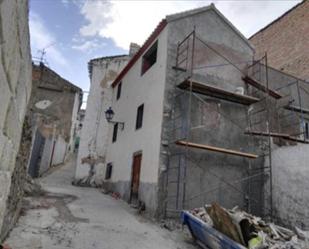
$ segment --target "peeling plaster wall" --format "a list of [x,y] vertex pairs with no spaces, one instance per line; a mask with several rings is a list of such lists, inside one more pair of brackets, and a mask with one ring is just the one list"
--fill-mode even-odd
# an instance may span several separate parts
[[57,124],[56,135],[61,135],[66,142],[70,143],[72,131],[72,127],[74,128],[73,118],[76,121],[79,104],[77,96],[82,95],[82,90],[61,77],[55,72],[44,65],[33,65],[33,88],[29,106],[30,115],[36,114],[40,114],[40,122],[41,126]]
[[105,111],[111,104],[112,92],[110,85],[131,57],[124,55],[126,56],[119,56],[97,59],[90,61],[91,65],[91,83],[90,90],[87,101],[87,106],[80,139],[75,179],[81,179],[87,177],[89,172],[89,164],[86,163],[82,164],[82,159],[90,155],[100,159],[97,164],[95,178],[101,183],[105,175],[104,159],[106,155],[106,144],[108,140],[108,130],[110,125],[107,122],[105,118]]
[[[45,141],[41,146],[42,148],[42,156],[38,166],[30,164],[28,166],[36,169],[28,171],[35,172],[39,175],[45,172],[50,166],[63,163],[68,155],[74,150],[74,140],[77,127],[77,114],[81,103],[82,90],[61,77],[49,68],[42,64],[38,65],[33,64],[32,76],[33,86],[27,116],[31,118],[33,132],[34,131],[38,132],[44,137]],[[32,156],[36,157],[36,152],[32,152]],[[35,132],[33,134],[33,141],[35,137]]]
[[25,114],[31,91],[31,60],[28,21],[28,1],[24,0],[2,0],[0,3],[0,39],[1,43],[0,50],[0,97],[1,101],[0,112],[0,232],[0,241],[4,238],[16,220],[20,205],[20,201],[23,195],[22,182],[25,172],[23,166],[16,163],[16,158],[19,150],[22,131]]
[[292,146],[274,147],[272,154],[273,176],[273,196],[274,218],[280,223],[292,228],[292,227],[297,226],[302,229],[307,230],[309,229],[309,169],[308,165],[309,159],[309,145],[303,144],[297,144],[299,145]]

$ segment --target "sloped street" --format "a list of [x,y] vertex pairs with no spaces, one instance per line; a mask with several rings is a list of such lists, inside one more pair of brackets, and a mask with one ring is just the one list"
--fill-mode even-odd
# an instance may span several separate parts
[[172,232],[155,224],[136,214],[136,210],[130,208],[128,204],[120,200],[113,199],[111,196],[102,194],[98,189],[76,187],[71,185],[74,169],[75,159],[71,161],[40,180],[43,187],[48,193],[37,197],[28,197],[24,199],[23,210],[17,225],[12,231],[6,242],[11,248],[18,249],[40,249],[60,249],[67,248],[84,249],[97,248],[104,249],[115,248],[119,249],[126,248],[144,249],[151,248],[172,248],[170,249],[194,248],[191,244],[190,238],[180,231]]

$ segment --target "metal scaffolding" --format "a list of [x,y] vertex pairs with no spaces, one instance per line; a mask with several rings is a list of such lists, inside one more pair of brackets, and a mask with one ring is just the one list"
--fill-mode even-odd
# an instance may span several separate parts
[[[273,218],[272,147],[274,143],[282,145],[297,143],[308,143],[308,125],[305,121],[309,116],[309,107],[306,102],[309,98],[309,87],[308,83],[268,67],[267,55],[257,61],[241,59],[232,51],[201,39],[194,30],[177,45],[176,57],[174,86],[169,95],[171,107],[169,130],[169,142],[168,165],[166,173],[166,182],[165,217],[173,216],[183,209],[191,208],[190,203],[195,199],[204,200],[206,196],[219,189],[231,189],[242,196],[245,204],[243,208],[250,212],[260,209],[264,218]],[[195,150],[204,151],[208,153],[224,154],[227,161],[232,157],[241,157],[246,167],[246,175],[240,178],[227,179],[213,170],[206,169],[208,175],[212,176],[217,186],[200,190],[189,194],[187,188],[191,181],[186,178],[192,164],[204,170],[205,161],[197,160],[193,155]],[[191,113],[196,112],[197,104],[206,106],[205,119],[209,122],[215,118],[208,113],[217,113],[227,124],[238,132],[239,136],[233,139],[240,139],[246,144],[246,148],[228,148],[223,146],[225,138],[218,134],[211,134],[211,138],[207,144],[196,141],[198,137],[194,132],[205,130],[205,122],[194,126],[195,116]],[[216,85],[216,77],[209,79],[209,75],[214,75],[215,70],[221,70],[231,75],[245,87],[236,89],[232,89],[233,84],[222,83]],[[243,115],[235,117],[233,113],[229,115],[216,106],[211,104],[213,100],[235,104]],[[260,186],[261,198],[256,198],[252,193],[257,191],[257,186]],[[239,188],[236,184],[246,184],[246,190]],[[215,166],[219,167],[222,162],[218,161]],[[208,80],[202,77],[208,74]],[[266,181],[268,190],[264,190]],[[269,196],[262,196],[267,192]],[[209,130],[205,137],[209,136]]]

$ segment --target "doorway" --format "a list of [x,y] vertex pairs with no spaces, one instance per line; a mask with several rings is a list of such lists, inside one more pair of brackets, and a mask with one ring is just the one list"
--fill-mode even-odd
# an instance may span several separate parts
[[131,190],[130,199],[130,203],[137,203],[138,199],[139,186],[140,182],[140,173],[141,167],[142,153],[140,152],[133,154],[132,174],[131,181]]
[[45,143],[45,139],[42,135],[39,130],[36,130],[36,131],[33,144],[31,153],[29,166],[28,170],[28,174],[33,178],[37,178],[39,176],[40,168],[40,164],[42,157],[44,147]]

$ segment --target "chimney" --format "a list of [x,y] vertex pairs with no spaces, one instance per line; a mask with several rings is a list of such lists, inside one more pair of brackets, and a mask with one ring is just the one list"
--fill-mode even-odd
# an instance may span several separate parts
[[138,44],[130,42],[132,43],[130,43],[129,56],[132,57],[139,51],[140,47]]

